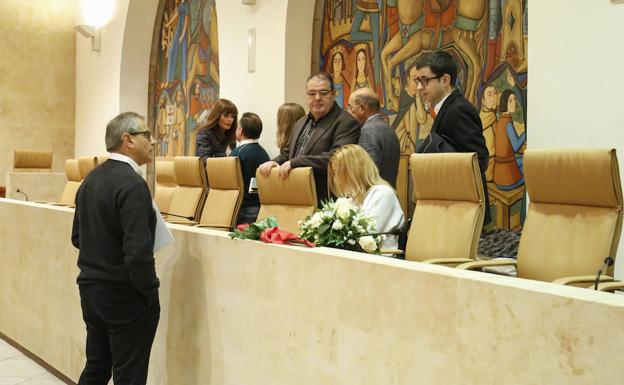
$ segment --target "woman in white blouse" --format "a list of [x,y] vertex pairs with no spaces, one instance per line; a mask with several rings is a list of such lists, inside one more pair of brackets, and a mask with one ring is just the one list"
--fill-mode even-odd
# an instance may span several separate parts
[[[332,154],[329,161],[328,168],[329,186],[332,193],[338,197],[350,197],[361,207],[365,213],[375,219],[377,233],[387,232],[404,225],[404,216],[395,191],[387,182],[380,177],[378,169],[369,154],[358,145],[350,144],[341,147]],[[396,249],[398,245],[398,235],[388,235],[382,244],[380,249]]]

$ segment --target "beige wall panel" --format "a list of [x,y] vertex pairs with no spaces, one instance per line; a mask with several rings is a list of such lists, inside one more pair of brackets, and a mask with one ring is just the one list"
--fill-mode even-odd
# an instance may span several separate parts
[[27,149],[50,150],[54,152],[53,171],[63,171],[64,160],[74,155],[75,101],[75,34],[74,30],[76,5],[76,0],[1,0],[0,5],[0,100],[0,178],[3,182],[5,173],[12,169],[13,149]]

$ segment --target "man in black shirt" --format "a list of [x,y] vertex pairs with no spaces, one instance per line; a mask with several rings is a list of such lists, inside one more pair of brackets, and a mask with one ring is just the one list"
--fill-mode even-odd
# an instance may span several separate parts
[[293,125],[289,143],[274,160],[263,163],[259,168],[260,173],[265,176],[269,175],[273,167],[279,167],[279,173],[282,179],[286,178],[292,168],[301,167],[312,167],[315,181],[318,204],[329,197],[327,182],[327,167],[330,155],[337,149],[346,144],[357,144],[360,136],[360,125],[350,114],[340,108],[335,99],[333,81],[328,74],[322,72],[311,75],[308,79],[306,87],[306,95],[310,112]]
[[111,153],[109,160],[93,170],[85,179],[77,193],[72,235],[72,244],[79,249],[78,266],[80,271],[77,281],[79,286],[83,316],[87,331],[86,357],[87,362],[79,381],[79,385],[107,385],[112,373],[115,384],[146,384],[149,357],[160,314],[158,294],[159,281],[156,276],[153,252],[156,218],[147,184],[141,176],[140,166],[151,161],[153,157],[152,139],[143,117],[133,112],[127,112],[119,115],[108,123],[105,138],[107,150]]

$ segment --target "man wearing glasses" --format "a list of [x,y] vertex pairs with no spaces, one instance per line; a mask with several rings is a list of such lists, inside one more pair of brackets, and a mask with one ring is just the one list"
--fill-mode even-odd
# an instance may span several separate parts
[[327,166],[331,153],[343,145],[358,143],[360,132],[360,125],[351,115],[340,108],[334,100],[334,92],[332,78],[327,74],[322,72],[310,76],[307,82],[306,93],[309,110],[308,115],[301,118],[293,127],[289,145],[284,148],[280,154],[272,160],[260,165],[259,170],[262,175],[268,176],[272,167],[279,167],[279,174],[284,180],[292,168],[301,167],[312,167],[314,173],[318,203],[328,198],[327,173]]
[[437,51],[422,56],[416,63],[418,74],[417,82],[420,95],[434,106],[435,117],[431,132],[417,152],[477,152],[483,182],[486,206],[484,224],[490,223],[489,201],[485,179],[485,172],[488,165],[489,155],[483,133],[482,125],[477,109],[463,97],[459,90],[455,88],[458,71],[456,62],[450,54],[442,51]]
[[132,112],[119,114],[107,124],[105,139],[107,150],[111,153],[109,159],[88,174],[78,191],[72,233],[72,244],[79,249],[78,265],[80,271],[77,281],[80,293],[82,311],[87,333],[86,354],[87,362],[79,380],[80,385],[107,384],[112,374],[115,384],[146,384],[150,352],[159,319],[160,310],[158,294],[159,281],[156,275],[153,254],[156,218],[148,186],[142,177],[140,166],[151,161],[153,157],[153,140],[142,116]]

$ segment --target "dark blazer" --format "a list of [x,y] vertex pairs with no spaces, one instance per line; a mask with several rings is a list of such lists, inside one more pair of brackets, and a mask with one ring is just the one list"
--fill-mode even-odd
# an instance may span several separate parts
[[292,167],[312,167],[314,173],[318,202],[328,198],[327,175],[327,166],[331,153],[343,145],[358,143],[360,132],[360,125],[351,115],[343,110],[335,103],[329,112],[318,121],[313,133],[304,149],[303,154],[297,157],[291,158],[291,154],[295,153],[298,139],[308,121],[312,118],[310,114],[301,118],[293,127],[289,144],[273,161],[281,164],[290,160]]
[[[210,129],[205,129],[198,132],[196,138],[196,156],[204,158],[213,157],[226,157],[226,150],[228,146],[224,139],[219,140],[214,130]],[[233,144],[228,145],[232,148]]]
[[359,145],[367,151],[377,166],[381,177],[396,188],[396,181],[400,156],[400,145],[399,140],[395,132],[388,124],[382,114],[377,114],[366,121],[362,127],[359,141]]
[[489,197],[485,175],[489,159],[489,153],[487,149],[483,132],[482,123],[476,108],[465,99],[461,94],[459,90],[454,89],[444,102],[434,121],[431,131],[448,138],[457,152],[476,152],[478,156],[484,189],[485,207],[485,216],[484,225],[489,223],[491,219],[489,208]]
[[72,244],[79,249],[78,265],[80,272],[77,280],[78,284],[107,283],[115,283],[131,284],[144,296],[148,304],[158,303],[158,293],[159,281],[156,275],[153,253],[156,219],[151,196],[146,182],[127,163],[110,159],[89,173],[77,192],[72,234]]
[[482,125],[479,115],[475,107],[466,100],[461,94],[459,90],[455,89],[444,102],[433,123],[432,130],[445,137],[450,139],[454,148],[459,152],[476,152],[478,156],[481,172],[484,173],[487,168],[489,159],[489,154],[485,142]]

